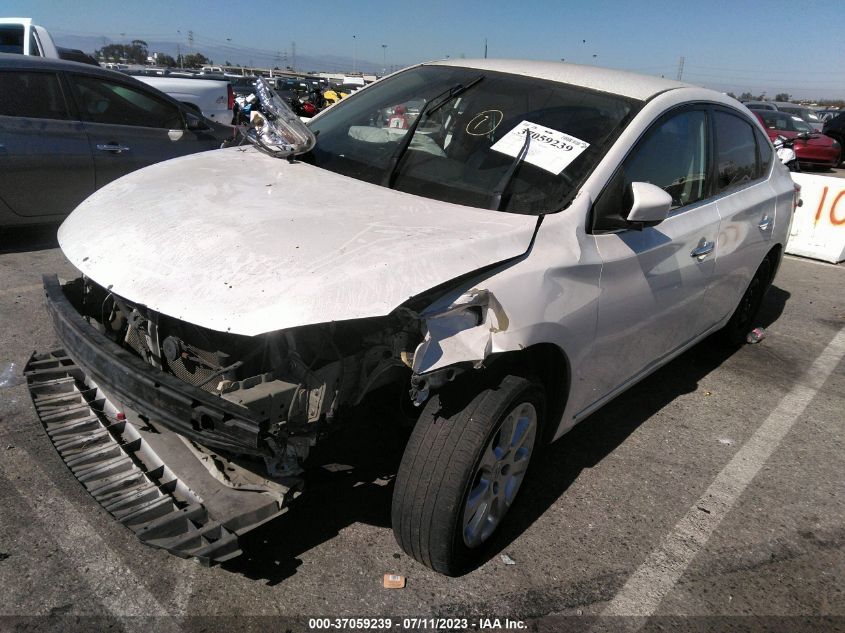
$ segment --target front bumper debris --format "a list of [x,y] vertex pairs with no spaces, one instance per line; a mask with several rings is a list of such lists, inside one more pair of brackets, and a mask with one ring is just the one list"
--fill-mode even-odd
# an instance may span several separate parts
[[37,413],[51,441],[68,467],[91,495],[116,519],[131,530],[146,544],[167,550],[182,557],[194,557],[204,564],[226,561],[241,554],[237,537],[285,512],[288,500],[299,492],[279,485],[262,490],[235,489],[225,485],[200,463],[197,450],[184,439],[165,428],[156,431],[130,410],[122,411],[90,377],[62,349],[32,356],[24,371]]
[[127,407],[184,437],[208,447],[241,454],[271,455],[263,437],[267,422],[253,412],[187,383],[146,363],[93,328],[79,313],[68,299],[55,275],[45,275],[43,279],[47,309],[63,348],[87,375]]

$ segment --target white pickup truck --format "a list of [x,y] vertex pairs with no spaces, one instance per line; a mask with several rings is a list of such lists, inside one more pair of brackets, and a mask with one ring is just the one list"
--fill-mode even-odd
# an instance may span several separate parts
[[[234,93],[231,84],[225,81],[184,77],[137,75],[137,79],[167,94],[201,113],[207,118],[222,124],[231,125],[233,119]],[[80,51],[57,47],[47,29],[42,26],[33,24],[31,18],[0,18],[0,53],[14,53],[51,58],[95,62]]]
[[92,64],[97,64],[94,59],[81,51],[57,46],[47,30],[42,26],[33,24],[31,18],[6,18],[0,17],[0,53],[12,53],[46,57]]
[[231,83],[222,80],[208,79],[196,79],[188,77],[176,77],[153,75],[137,75],[133,74],[136,79],[162,91],[179,101],[200,112],[206,117],[221,124],[231,125],[233,119],[234,93]]

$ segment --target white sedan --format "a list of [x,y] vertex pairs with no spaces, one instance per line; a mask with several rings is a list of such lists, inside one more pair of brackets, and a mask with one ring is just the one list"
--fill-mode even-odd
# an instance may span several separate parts
[[461,574],[475,564],[508,512],[540,443],[557,439],[592,412],[710,334],[718,332],[733,345],[743,342],[780,262],[796,200],[794,185],[757,120],[744,106],[724,94],[654,77],[558,63],[462,59],[415,66],[364,88],[288,137],[272,127],[286,118],[281,111],[266,117],[249,150],[241,147],[177,159],[128,175],[88,198],[59,229],[63,253],[86,277],[63,287],[48,278],[48,304],[68,356],[123,410],[137,411],[147,428],[166,428],[230,462],[227,471],[250,467],[263,478],[299,478],[311,447],[368,393],[392,384],[403,387],[418,414],[396,478],[392,514],[397,542],[413,558],[445,574]]

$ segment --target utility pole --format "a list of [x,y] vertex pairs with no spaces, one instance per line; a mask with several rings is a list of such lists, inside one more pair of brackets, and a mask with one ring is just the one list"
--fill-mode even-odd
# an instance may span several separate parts
[[295,73],[296,69],[296,42],[292,40],[291,45],[291,57],[292,59],[291,63],[291,67]]
[[356,70],[356,41],[357,37],[358,36],[354,35],[352,36],[353,40],[353,44],[352,65],[352,74],[355,74]]
[[682,56],[679,58],[679,62],[677,74],[677,80],[680,81],[682,80],[683,71],[684,69],[685,58],[686,57]]
[[486,59],[488,55],[488,47],[487,38],[485,38],[484,43],[484,58]]
[[386,54],[387,45],[385,44],[380,45],[383,49],[383,75],[387,73]]

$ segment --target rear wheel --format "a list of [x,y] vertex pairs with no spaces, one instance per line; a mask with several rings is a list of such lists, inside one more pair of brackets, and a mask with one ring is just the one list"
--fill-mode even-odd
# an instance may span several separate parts
[[763,298],[771,282],[772,266],[768,256],[761,264],[751,281],[735,311],[721,333],[724,340],[731,345],[738,346],[745,342],[747,335],[752,328],[757,315],[762,304]]
[[458,575],[468,570],[482,558],[487,545],[516,498],[540,439],[545,400],[542,387],[523,378],[508,375],[493,387],[484,389],[460,403],[458,393],[438,394],[429,401],[412,433],[400,466],[393,495],[392,522],[397,541],[405,552],[423,564],[443,574]]

